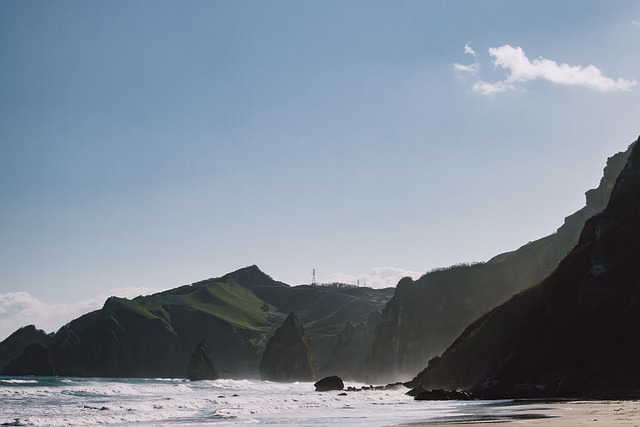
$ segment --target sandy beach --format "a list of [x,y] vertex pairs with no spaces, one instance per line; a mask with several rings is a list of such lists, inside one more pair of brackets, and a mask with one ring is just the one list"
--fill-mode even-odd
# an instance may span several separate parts
[[431,422],[408,424],[414,427],[419,426],[435,427],[440,426],[509,423],[519,426],[556,426],[560,427],[593,426],[640,426],[640,400],[612,400],[610,401],[573,401],[548,403],[524,402],[517,402],[505,404],[497,404],[478,414],[462,414]]

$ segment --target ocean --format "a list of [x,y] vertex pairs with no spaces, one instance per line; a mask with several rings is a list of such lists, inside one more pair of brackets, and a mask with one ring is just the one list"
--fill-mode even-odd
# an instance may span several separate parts
[[[495,402],[471,401],[415,401],[405,394],[407,389],[371,390],[355,392],[315,392],[312,383],[276,383],[251,380],[221,380],[192,382],[181,379],[122,379],[43,377],[0,377],[0,425],[69,426],[105,425],[116,426],[180,426],[271,425],[326,426],[346,425],[374,427],[463,418],[482,418],[482,414],[496,413]],[[345,386],[362,386],[362,384],[345,384]]]

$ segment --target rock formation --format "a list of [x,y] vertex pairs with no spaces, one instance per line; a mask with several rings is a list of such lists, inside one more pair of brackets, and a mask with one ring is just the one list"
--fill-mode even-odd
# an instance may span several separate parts
[[484,263],[455,266],[430,272],[416,281],[406,277],[398,283],[394,296],[385,307],[380,323],[376,329],[371,351],[369,370],[369,382],[387,382],[399,378],[409,378],[426,366],[429,360],[442,353],[469,324],[515,294],[543,280],[557,267],[559,262],[576,244],[585,221],[605,208],[615,181],[630,154],[630,149],[608,159],[599,188],[586,192],[586,206],[566,219],[564,225],[554,234],[529,243],[515,251],[499,255]]
[[619,394],[636,393],[640,382],[640,370],[637,360],[640,349],[640,217],[640,144],[636,142],[629,158],[612,191],[607,208],[585,224],[578,243],[553,273],[541,283],[519,294],[473,323],[446,351],[440,360],[420,373],[411,384],[426,387],[464,388],[472,389],[483,397],[505,398],[524,393],[529,395],[613,397]]
[[311,381],[316,378],[316,366],[309,339],[295,314],[291,312],[284,322],[276,331],[274,335],[268,342],[261,359],[259,368],[261,379],[265,380],[282,382]]
[[342,380],[339,376],[329,376],[322,379],[315,383],[314,382],[315,391],[321,392],[326,391],[333,391],[335,390],[340,391],[344,389],[344,384]]
[[321,375],[337,375],[341,377],[353,380],[364,380],[367,375],[366,369],[368,353],[373,341],[373,332],[380,319],[381,315],[378,311],[371,313],[366,321],[358,324],[354,326],[351,322],[347,322],[338,337],[327,360],[321,369]]
[[473,400],[471,394],[467,392],[459,390],[447,390],[437,389],[435,390],[427,390],[419,392],[415,395],[414,400],[427,400],[431,401],[452,400]]
[[199,342],[189,360],[189,365],[187,365],[187,376],[191,381],[212,380],[217,380],[219,376],[217,371],[209,354],[209,350],[203,341]]
[[39,343],[48,346],[52,340],[53,334],[48,334],[43,331],[38,329],[33,325],[28,325],[17,330],[6,339],[0,343],[0,372],[2,372],[3,368],[12,360],[20,356],[29,345]]
[[24,351],[20,358],[16,358],[7,364],[0,374],[7,376],[22,376],[26,375],[43,376],[49,376],[56,375],[55,368],[51,351],[46,345],[39,343],[35,343],[28,346]]

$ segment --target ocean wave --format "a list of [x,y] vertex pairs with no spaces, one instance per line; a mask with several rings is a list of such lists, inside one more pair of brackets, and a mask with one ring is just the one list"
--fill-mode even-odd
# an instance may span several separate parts
[[33,379],[26,380],[24,379],[0,379],[0,383],[5,384],[37,384],[38,382],[37,380]]
[[445,417],[459,410],[468,410],[470,406],[449,402],[415,402],[401,390],[367,391],[347,393],[335,392],[316,393],[312,383],[275,383],[252,380],[235,380],[227,379],[192,382],[182,380],[71,378],[66,381],[62,378],[36,384],[38,379],[8,379],[12,383],[0,384],[0,424],[12,422],[17,418],[30,425],[62,426],[67,425],[93,425],[98,424],[119,426],[133,424],[141,426],[165,425],[184,426],[206,425],[281,424],[310,425],[350,425],[371,427],[423,421],[432,416]]

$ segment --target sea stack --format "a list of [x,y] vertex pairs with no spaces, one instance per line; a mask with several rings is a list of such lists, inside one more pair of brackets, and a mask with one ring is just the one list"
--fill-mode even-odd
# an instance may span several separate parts
[[283,323],[276,331],[274,336],[269,340],[263,354],[259,367],[260,375],[262,380],[282,382],[313,381],[316,376],[316,366],[309,339],[296,315],[292,311]]
[[210,356],[209,351],[203,340],[198,343],[189,362],[187,370],[187,375],[190,381],[207,380],[214,380],[219,378],[219,375]]

